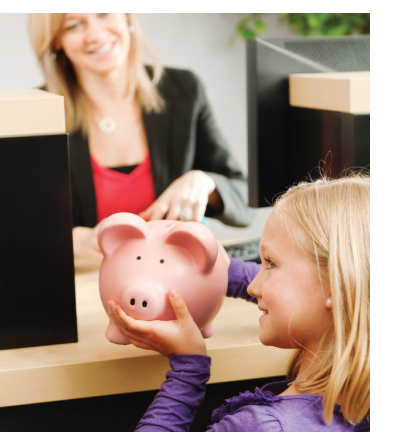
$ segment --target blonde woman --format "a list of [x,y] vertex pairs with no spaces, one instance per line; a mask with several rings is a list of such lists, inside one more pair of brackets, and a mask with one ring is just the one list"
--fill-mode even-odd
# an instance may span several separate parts
[[[134,14],[116,13],[55,13],[51,14],[29,14],[29,32],[33,47],[44,73],[46,90],[65,96],[66,129],[69,133],[73,221],[74,256],[100,261],[102,256],[98,248],[96,237],[99,222],[111,214],[122,211],[135,213],[147,220],[164,218],[201,221],[204,215],[216,218],[228,225],[245,226],[251,222],[252,213],[247,204],[247,189],[245,179],[216,126],[202,85],[195,75],[185,70],[162,68],[147,44]],[[144,66],[145,55],[151,56],[153,66]]]
[[[290,366],[287,381],[270,383],[253,393],[247,392],[227,401],[226,405],[214,411],[208,431],[267,431],[303,431],[348,432],[370,430],[370,185],[368,177],[354,176],[335,180],[325,180],[314,183],[303,183],[291,189],[278,200],[264,228],[260,248],[262,265],[232,259],[229,268],[229,282],[228,295],[243,298],[256,303],[262,312],[260,319],[260,341],[267,346],[297,349]],[[121,307],[110,301],[111,317],[123,334],[136,346],[157,351],[169,357],[171,370],[152,404],[137,426],[136,431],[188,431],[196,411],[204,396],[205,385],[210,375],[210,361],[203,338],[176,289],[170,291],[170,300],[176,314],[176,321],[137,321],[127,316]]]

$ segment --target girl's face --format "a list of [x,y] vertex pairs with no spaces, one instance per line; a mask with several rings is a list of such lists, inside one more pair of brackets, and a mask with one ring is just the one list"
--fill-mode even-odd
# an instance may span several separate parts
[[126,14],[114,13],[101,13],[97,14],[91,13],[66,13],[60,30],[57,35],[54,47],[57,50],[63,49],[66,55],[73,65],[75,71],[79,74],[91,73],[103,75],[124,66],[128,56],[130,47],[130,35],[128,22]]
[[258,305],[263,314],[260,318],[260,339],[263,344],[284,348],[305,348],[314,351],[318,342],[332,320],[331,305],[327,300],[330,296],[329,288],[325,282],[321,284],[316,264],[312,262],[297,244],[296,238],[301,232],[288,217],[279,213],[277,206],[271,214],[266,223],[261,240],[260,251],[262,262],[261,269],[248,288],[248,293],[258,299]]

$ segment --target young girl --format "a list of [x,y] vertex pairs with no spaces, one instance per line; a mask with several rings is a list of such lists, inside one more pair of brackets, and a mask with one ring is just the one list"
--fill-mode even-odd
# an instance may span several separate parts
[[[247,392],[228,400],[226,404],[213,412],[209,431],[370,431],[370,341],[369,336],[370,256],[370,180],[360,175],[341,179],[302,183],[292,188],[279,199],[267,221],[262,235],[260,249],[262,265],[230,259],[228,295],[257,302],[262,314],[259,320],[261,329],[260,338],[263,345],[297,349],[289,368],[288,381],[271,383],[253,393]],[[111,316],[125,336],[137,347],[155,350],[169,357],[171,370],[152,404],[137,426],[136,431],[189,431],[194,415],[204,396],[206,383],[210,375],[210,361],[202,335],[193,321],[181,296],[174,290],[170,290],[170,300],[176,314],[177,321],[137,321],[127,316],[120,306],[110,301]]]

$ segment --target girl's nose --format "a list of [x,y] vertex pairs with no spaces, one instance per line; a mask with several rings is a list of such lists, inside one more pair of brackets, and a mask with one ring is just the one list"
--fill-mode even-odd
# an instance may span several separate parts
[[247,293],[251,296],[252,296],[258,299],[261,295],[260,285],[258,280],[259,274],[257,274],[257,275],[254,279],[249,285],[247,289]]

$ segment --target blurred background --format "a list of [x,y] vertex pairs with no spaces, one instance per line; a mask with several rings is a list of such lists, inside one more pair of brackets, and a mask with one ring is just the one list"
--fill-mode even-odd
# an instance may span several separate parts
[[[268,13],[140,13],[139,19],[148,41],[164,66],[184,68],[194,71],[203,81],[218,124],[241,168],[247,174],[246,56],[245,39],[257,37],[268,38],[307,35],[331,35],[370,34],[370,13],[292,13],[288,14]],[[43,77],[32,51],[27,30],[28,13],[0,13],[0,53],[2,57],[2,64],[0,72],[0,90],[30,89],[43,85]],[[211,220],[210,227],[216,236],[221,240],[260,236],[266,219],[271,208],[256,209],[253,223],[247,228],[228,227],[217,221]]]

